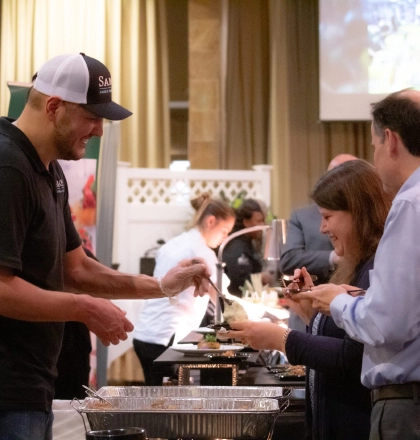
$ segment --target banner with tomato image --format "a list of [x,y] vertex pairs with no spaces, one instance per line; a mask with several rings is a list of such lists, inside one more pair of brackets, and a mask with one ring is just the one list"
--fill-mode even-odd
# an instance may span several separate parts
[[69,189],[69,203],[74,224],[83,242],[83,246],[96,255],[96,208],[97,204],[96,195],[96,187],[97,181],[96,179],[97,159],[82,159],[78,161],[59,161],[66,177]]

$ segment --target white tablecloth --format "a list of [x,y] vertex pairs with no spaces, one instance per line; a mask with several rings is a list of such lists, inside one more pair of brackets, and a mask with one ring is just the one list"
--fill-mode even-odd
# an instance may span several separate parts
[[[70,404],[70,400],[54,400],[52,408],[54,414],[53,431],[53,440],[86,440],[86,435],[85,427],[83,423],[82,417]],[[84,415],[86,423],[86,429],[90,431],[90,428],[86,418]]]

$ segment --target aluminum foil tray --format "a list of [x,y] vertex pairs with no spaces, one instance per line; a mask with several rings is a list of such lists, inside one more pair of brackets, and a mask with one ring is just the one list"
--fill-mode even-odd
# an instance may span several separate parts
[[107,403],[94,398],[86,398],[79,407],[73,406],[78,412],[87,416],[91,429],[96,430],[113,429],[131,427],[141,427],[145,428],[148,438],[217,438],[232,439],[242,437],[263,440],[269,436],[276,418],[280,413],[278,403],[276,399],[204,398],[177,398],[167,397],[161,398],[115,397],[105,397]]
[[99,389],[97,394],[102,397],[174,397],[197,398],[281,398],[283,394],[283,387],[262,387],[228,386],[160,386],[106,386]]

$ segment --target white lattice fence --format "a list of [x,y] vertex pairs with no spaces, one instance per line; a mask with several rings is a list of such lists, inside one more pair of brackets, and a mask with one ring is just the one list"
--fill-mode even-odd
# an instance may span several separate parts
[[117,190],[116,213],[114,240],[114,262],[119,263],[121,271],[132,273],[139,273],[139,260],[145,253],[149,249],[156,245],[157,240],[162,239],[166,241],[185,230],[192,214],[190,200],[206,191],[214,197],[224,196],[229,202],[241,193],[247,198],[257,198],[270,205],[270,179],[271,167],[266,165],[255,166],[253,171],[191,170],[180,172],[164,169],[150,169],[123,167],[118,167],[117,178]]

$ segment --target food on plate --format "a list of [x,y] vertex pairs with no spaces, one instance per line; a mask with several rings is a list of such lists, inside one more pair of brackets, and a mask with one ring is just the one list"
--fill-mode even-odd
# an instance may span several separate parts
[[225,304],[225,308],[223,314],[223,316],[226,322],[230,324],[231,323],[237,321],[247,320],[248,318],[247,312],[245,310],[241,304],[237,301],[233,301],[231,305]]
[[206,334],[202,340],[198,342],[197,347],[199,349],[220,349],[220,344],[217,340],[216,336],[211,334]]

